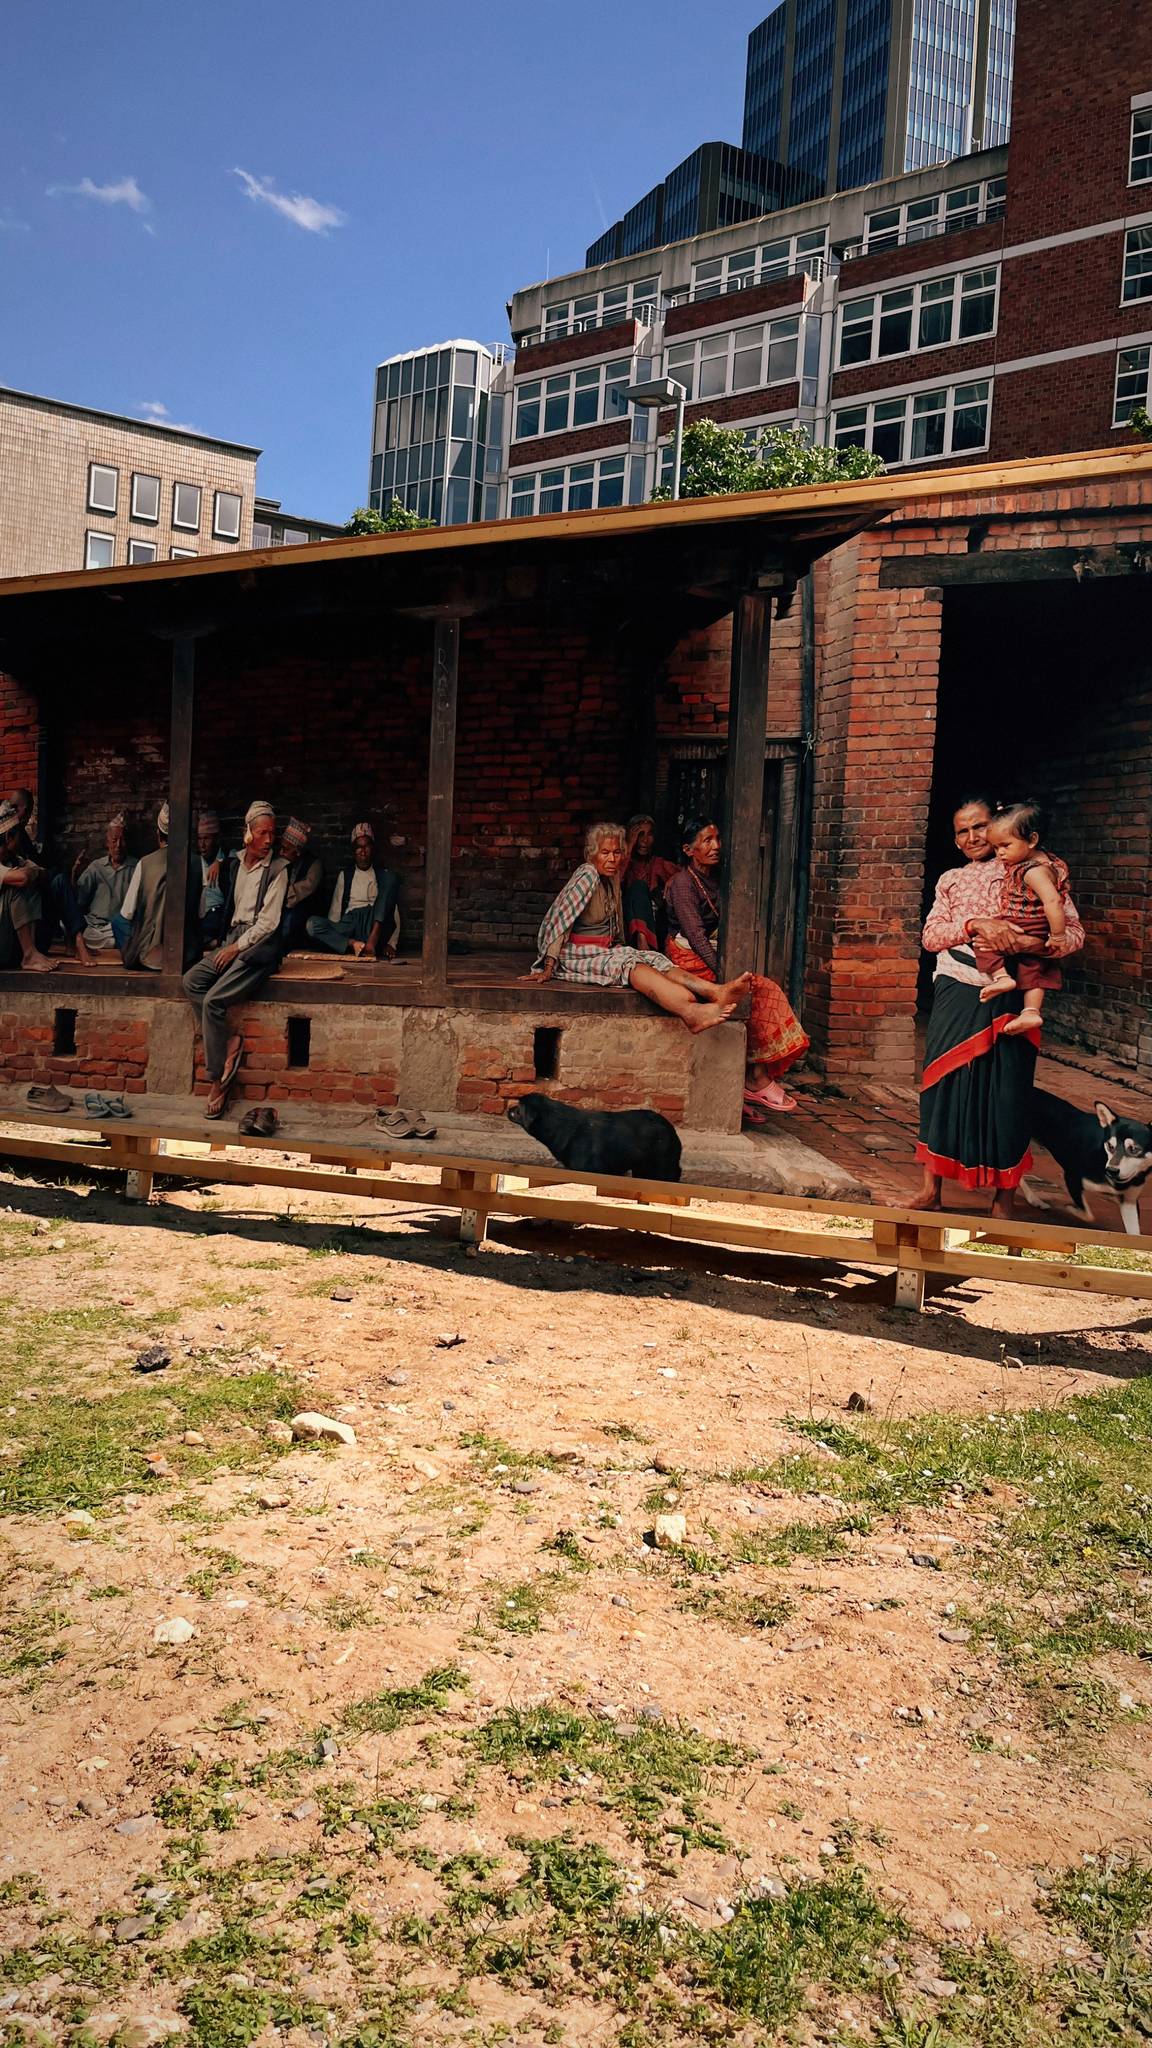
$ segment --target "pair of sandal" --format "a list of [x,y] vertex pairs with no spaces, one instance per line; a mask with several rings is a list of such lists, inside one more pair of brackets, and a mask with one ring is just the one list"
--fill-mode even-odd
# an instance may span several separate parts
[[743,1121],[757,1127],[768,1125],[769,1114],[794,1113],[799,1107],[798,1100],[777,1081],[766,1082],[759,1090],[745,1089],[743,1099]]
[[273,1136],[279,1128],[279,1118],[277,1110],[272,1105],[257,1105],[247,1110],[240,1119],[238,1127],[240,1135],[267,1138]]
[[98,1093],[88,1093],[84,1099],[84,1107],[86,1116],[94,1120],[129,1120],[133,1114],[122,1096],[108,1097]]
[[396,1140],[413,1139],[428,1140],[437,1136],[437,1129],[420,1110],[413,1114],[398,1108],[393,1110],[378,1109],[375,1118],[375,1127],[377,1131]]
[[221,1077],[211,1088],[204,1112],[206,1119],[217,1120],[224,1115],[232,1087],[236,1079],[243,1056],[243,1041],[237,1038],[234,1047],[228,1054]]

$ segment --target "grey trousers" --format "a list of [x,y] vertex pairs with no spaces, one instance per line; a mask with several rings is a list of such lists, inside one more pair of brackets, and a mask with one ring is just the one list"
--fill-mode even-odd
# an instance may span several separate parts
[[228,1013],[230,1007],[247,999],[261,987],[277,964],[277,951],[274,945],[259,945],[240,955],[220,973],[215,966],[215,954],[210,955],[187,970],[183,977],[183,988],[192,1006],[203,1039],[205,1068],[211,1081],[219,1081],[223,1074],[229,1034]]
[[20,928],[35,927],[42,915],[42,897],[39,888],[2,886],[0,890],[0,970],[19,967],[23,957],[18,935]]

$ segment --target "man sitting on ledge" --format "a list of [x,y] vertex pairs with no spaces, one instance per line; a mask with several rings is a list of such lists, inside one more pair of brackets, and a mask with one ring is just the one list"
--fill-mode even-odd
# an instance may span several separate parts
[[398,908],[399,879],[395,872],[375,864],[375,834],[370,822],[358,823],[352,830],[353,863],[343,868],[337,879],[327,917],[314,916],[308,919],[306,929],[311,942],[322,949],[369,959],[395,958],[400,932]]
[[169,826],[169,806],[166,800],[158,812],[156,822],[157,847],[138,861],[119,910],[112,913],[110,921],[113,938],[125,967],[160,972],[163,966],[164,915],[167,883],[167,846]]
[[51,971],[55,963],[37,949],[35,929],[42,912],[41,892],[42,871],[20,853],[21,819],[16,805],[7,799],[0,801],[0,969],[22,968],[32,971]]
[[253,996],[279,964],[280,929],[287,883],[287,862],[272,855],[277,829],[272,805],[258,800],[245,813],[245,850],[228,861],[223,918],[224,939],[221,948],[187,970],[182,985],[191,1003],[203,1041],[205,1069],[211,1086],[204,1114],[211,1119],[222,1117],[242,1059],[243,1041],[239,1033],[229,1034],[229,1008]]
[[115,950],[116,939],[112,926],[112,918],[121,913],[137,864],[136,858],[126,855],[126,823],[122,813],[117,813],[107,822],[105,839],[106,853],[87,864],[80,874],[76,884],[77,903],[85,918],[84,939],[92,951]]

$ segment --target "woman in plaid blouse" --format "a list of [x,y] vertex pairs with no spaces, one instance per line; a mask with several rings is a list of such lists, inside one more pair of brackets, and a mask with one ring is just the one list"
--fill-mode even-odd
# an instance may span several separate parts
[[662,953],[639,950],[624,944],[620,881],[626,858],[626,834],[622,826],[599,822],[588,831],[584,859],[556,898],[540,926],[537,958],[529,978],[541,982],[557,979],[586,986],[632,988],[675,1016],[693,1033],[709,1029],[730,1017],[751,983],[748,974],[726,983],[712,983],[676,967]]

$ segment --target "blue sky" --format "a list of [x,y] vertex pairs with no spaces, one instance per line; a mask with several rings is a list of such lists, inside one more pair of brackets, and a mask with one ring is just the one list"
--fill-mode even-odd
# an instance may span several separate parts
[[127,413],[162,417],[262,447],[259,487],[294,511],[341,519],[366,498],[372,367],[386,355],[456,335],[506,339],[505,301],[513,289],[580,264],[588,241],[703,139],[739,139],[746,35],[764,8],[752,0],[664,0],[659,10],[636,0],[511,0],[485,9],[456,0],[400,5],[390,0],[200,0],[186,6],[53,0],[6,12],[0,138],[0,383]]

